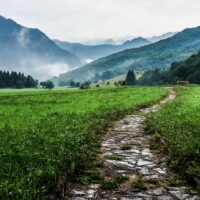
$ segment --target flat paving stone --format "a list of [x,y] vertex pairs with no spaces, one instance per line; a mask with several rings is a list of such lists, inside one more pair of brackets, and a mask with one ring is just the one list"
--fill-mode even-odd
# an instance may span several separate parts
[[[147,114],[158,111],[163,105],[175,99],[175,95],[172,93],[159,103],[148,108],[141,109],[137,115],[130,115],[119,121],[114,123],[113,128],[109,129],[102,142],[101,149],[102,155],[107,156],[113,156],[113,159],[105,159],[104,164],[101,170],[104,177],[108,177],[113,178],[117,175],[129,175],[129,180],[119,186],[119,188],[111,191],[103,190],[99,187],[83,186],[79,184],[73,188],[66,196],[66,199],[74,199],[80,200],[84,199],[117,200],[180,200],[200,200],[199,196],[193,193],[191,188],[189,186],[171,187],[163,187],[169,179],[176,177],[174,173],[169,170],[167,166],[164,158],[159,158],[150,150],[149,145],[150,136],[144,134],[144,126]],[[134,189],[131,187],[140,180],[144,182],[144,184],[148,181],[146,192],[136,188]],[[119,159],[114,160],[114,155]]]

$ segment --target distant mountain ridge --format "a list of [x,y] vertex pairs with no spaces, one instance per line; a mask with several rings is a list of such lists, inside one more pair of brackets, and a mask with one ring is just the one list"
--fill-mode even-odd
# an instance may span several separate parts
[[62,71],[72,69],[81,65],[84,63],[79,57],[72,53],[64,50],[59,47],[42,32],[38,29],[27,28],[17,23],[11,19],[8,19],[0,15],[0,70],[9,70],[20,71],[40,78],[44,75],[48,77],[51,77],[54,71],[59,70],[55,68],[59,65],[59,66],[63,67]]
[[138,48],[130,49],[117,53],[111,55],[100,59],[81,67],[80,68],[64,74],[61,74],[59,77],[60,80],[68,80],[73,79],[78,81],[82,81],[90,79],[94,77],[95,73],[102,73],[106,71],[112,72],[113,76],[116,76],[127,73],[128,70],[144,70],[158,68],[169,68],[172,62],[182,60],[188,58],[192,54],[197,53],[200,49],[200,27],[186,29],[167,39],[151,44]]
[[170,32],[163,34],[159,36],[154,36],[150,38],[146,38],[153,43],[157,42],[161,40],[163,40],[171,37],[178,33],[179,32]]
[[126,49],[131,48],[136,48],[150,44],[151,42],[141,37],[139,37],[131,40],[127,41],[120,45],[107,44],[93,45],[85,45],[78,43],[62,42],[64,41],[54,40],[54,41],[59,47],[63,49],[71,52],[86,60],[95,60],[109,55]]

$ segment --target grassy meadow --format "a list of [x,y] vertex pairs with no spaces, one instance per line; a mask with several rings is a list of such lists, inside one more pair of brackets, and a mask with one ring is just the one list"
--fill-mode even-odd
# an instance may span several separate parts
[[167,94],[167,89],[163,88],[125,87],[120,88],[86,90],[84,91],[79,90],[25,91],[0,91],[0,133],[1,137],[0,144],[0,199],[31,199],[45,199],[50,192],[55,191],[56,186],[72,179],[74,175],[91,166],[95,161],[95,154],[99,147],[98,140],[106,128],[110,126],[112,121],[120,118],[126,114],[132,112],[140,107],[149,105],[157,101]]
[[[176,88],[177,95],[178,95],[176,100],[154,115],[151,115],[149,118],[147,128],[151,130],[151,132],[156,133],[154,140],[152,143],[152,147],[163,149],[164,153],[166,153],[170,156],[169,164],[175,169],[183,175],[187,175],[191,181],[195,177],[200,179],[200,87],[194,87],[182,87]],[[161,137],[164,139],[165,143],[159,143]]]

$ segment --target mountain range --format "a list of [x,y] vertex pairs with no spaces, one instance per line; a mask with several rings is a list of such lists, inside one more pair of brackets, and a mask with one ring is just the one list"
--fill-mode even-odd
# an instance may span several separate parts
[[192,54],[197,53],[200,49],[200,27],[195,28],[189,28],[182,31],[167,39],[162,40],[158,42],[151,44],[138,48],[131,49],[125,50],[97,60],[91,63],[69,72],[60,75],[58,80],[68,80],[73,79],[77,81],[81,81],[88,80],[92,79],[96,73],[102,74],[103,72],[108,71],[114,75],[112,77],[127,73],[128,70],[137,70],[141,71],[149,69],[158,68],[169,68],[172,62],[176,61],[180,61],[187,58]]
[[67,51],[69,51],[77,55],[86,61],[90,61],[98,59],[109,55],[123,50],[131,48],[135,48],[147,45],[151,43],[151,42],[141,37],[139,37],[131,40],[125,41],[123,44],[119,45],[108,44],[92,45],[86,45],[78,43],[62,42],[64,41],[54,40],[54,41],[59,47]]
[[37,78],[42,78],[50,77],[54,75],[74,68],[83,65],[84,61],[76,55],[68,51],[64,50],[59,47],[50,39],[42,32],[38,29],[34,29],[25,27],[21,25],[10,19],[0,16],[0,70],[11,70],[24,72],[25,74],[29,74],[33,75]]
[[178,33],[179,32],[169,32],[158,36],[154,36],[149,38],[147,38],[147,40],[153,43],[158,42],[158,41],[166,39],[171,37]]

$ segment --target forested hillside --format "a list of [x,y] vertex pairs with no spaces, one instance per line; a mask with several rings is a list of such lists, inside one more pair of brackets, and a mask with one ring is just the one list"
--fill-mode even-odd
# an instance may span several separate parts
[[184,61],[172,63],[170,69],[166,71],[162,71],[158,69],[146,71],[143,75],[138,81],[139,86],[140,85],[150,85],[169,84],[176,84],[177,81],[188,81],[193,84],[200,84],[200,52],[197,54],[195,54],[190,57]]
[[172,63],[176,61],[180,61],[187,58],[193,54],[198,52],[200,49],[200,27],[195,28],[186,29],[170,38],[139,48],[126,50],[109,56],[98,60],[73,71],[60,75],[59,79],[65,79],[84,80],[91,79],[95,73],[102,73],[105,71],[110,71],[113,75],[113,77],[119,75],[127,73],[128,70],[141,70],[153,69],[157,68],[164,69],[169,68]]
[[131,40],[127,40],[127,41],[120,45],[107,44],[93,45],[85,45],[78,43],[73,43],[65,42],[57,40],[54,40],[57,45],[63,49],[71,52],[86,60],[95,60],[109,55],[126,49],[132,48],[136,48],[150,44],[151,42],[141,37],[139,37]]

